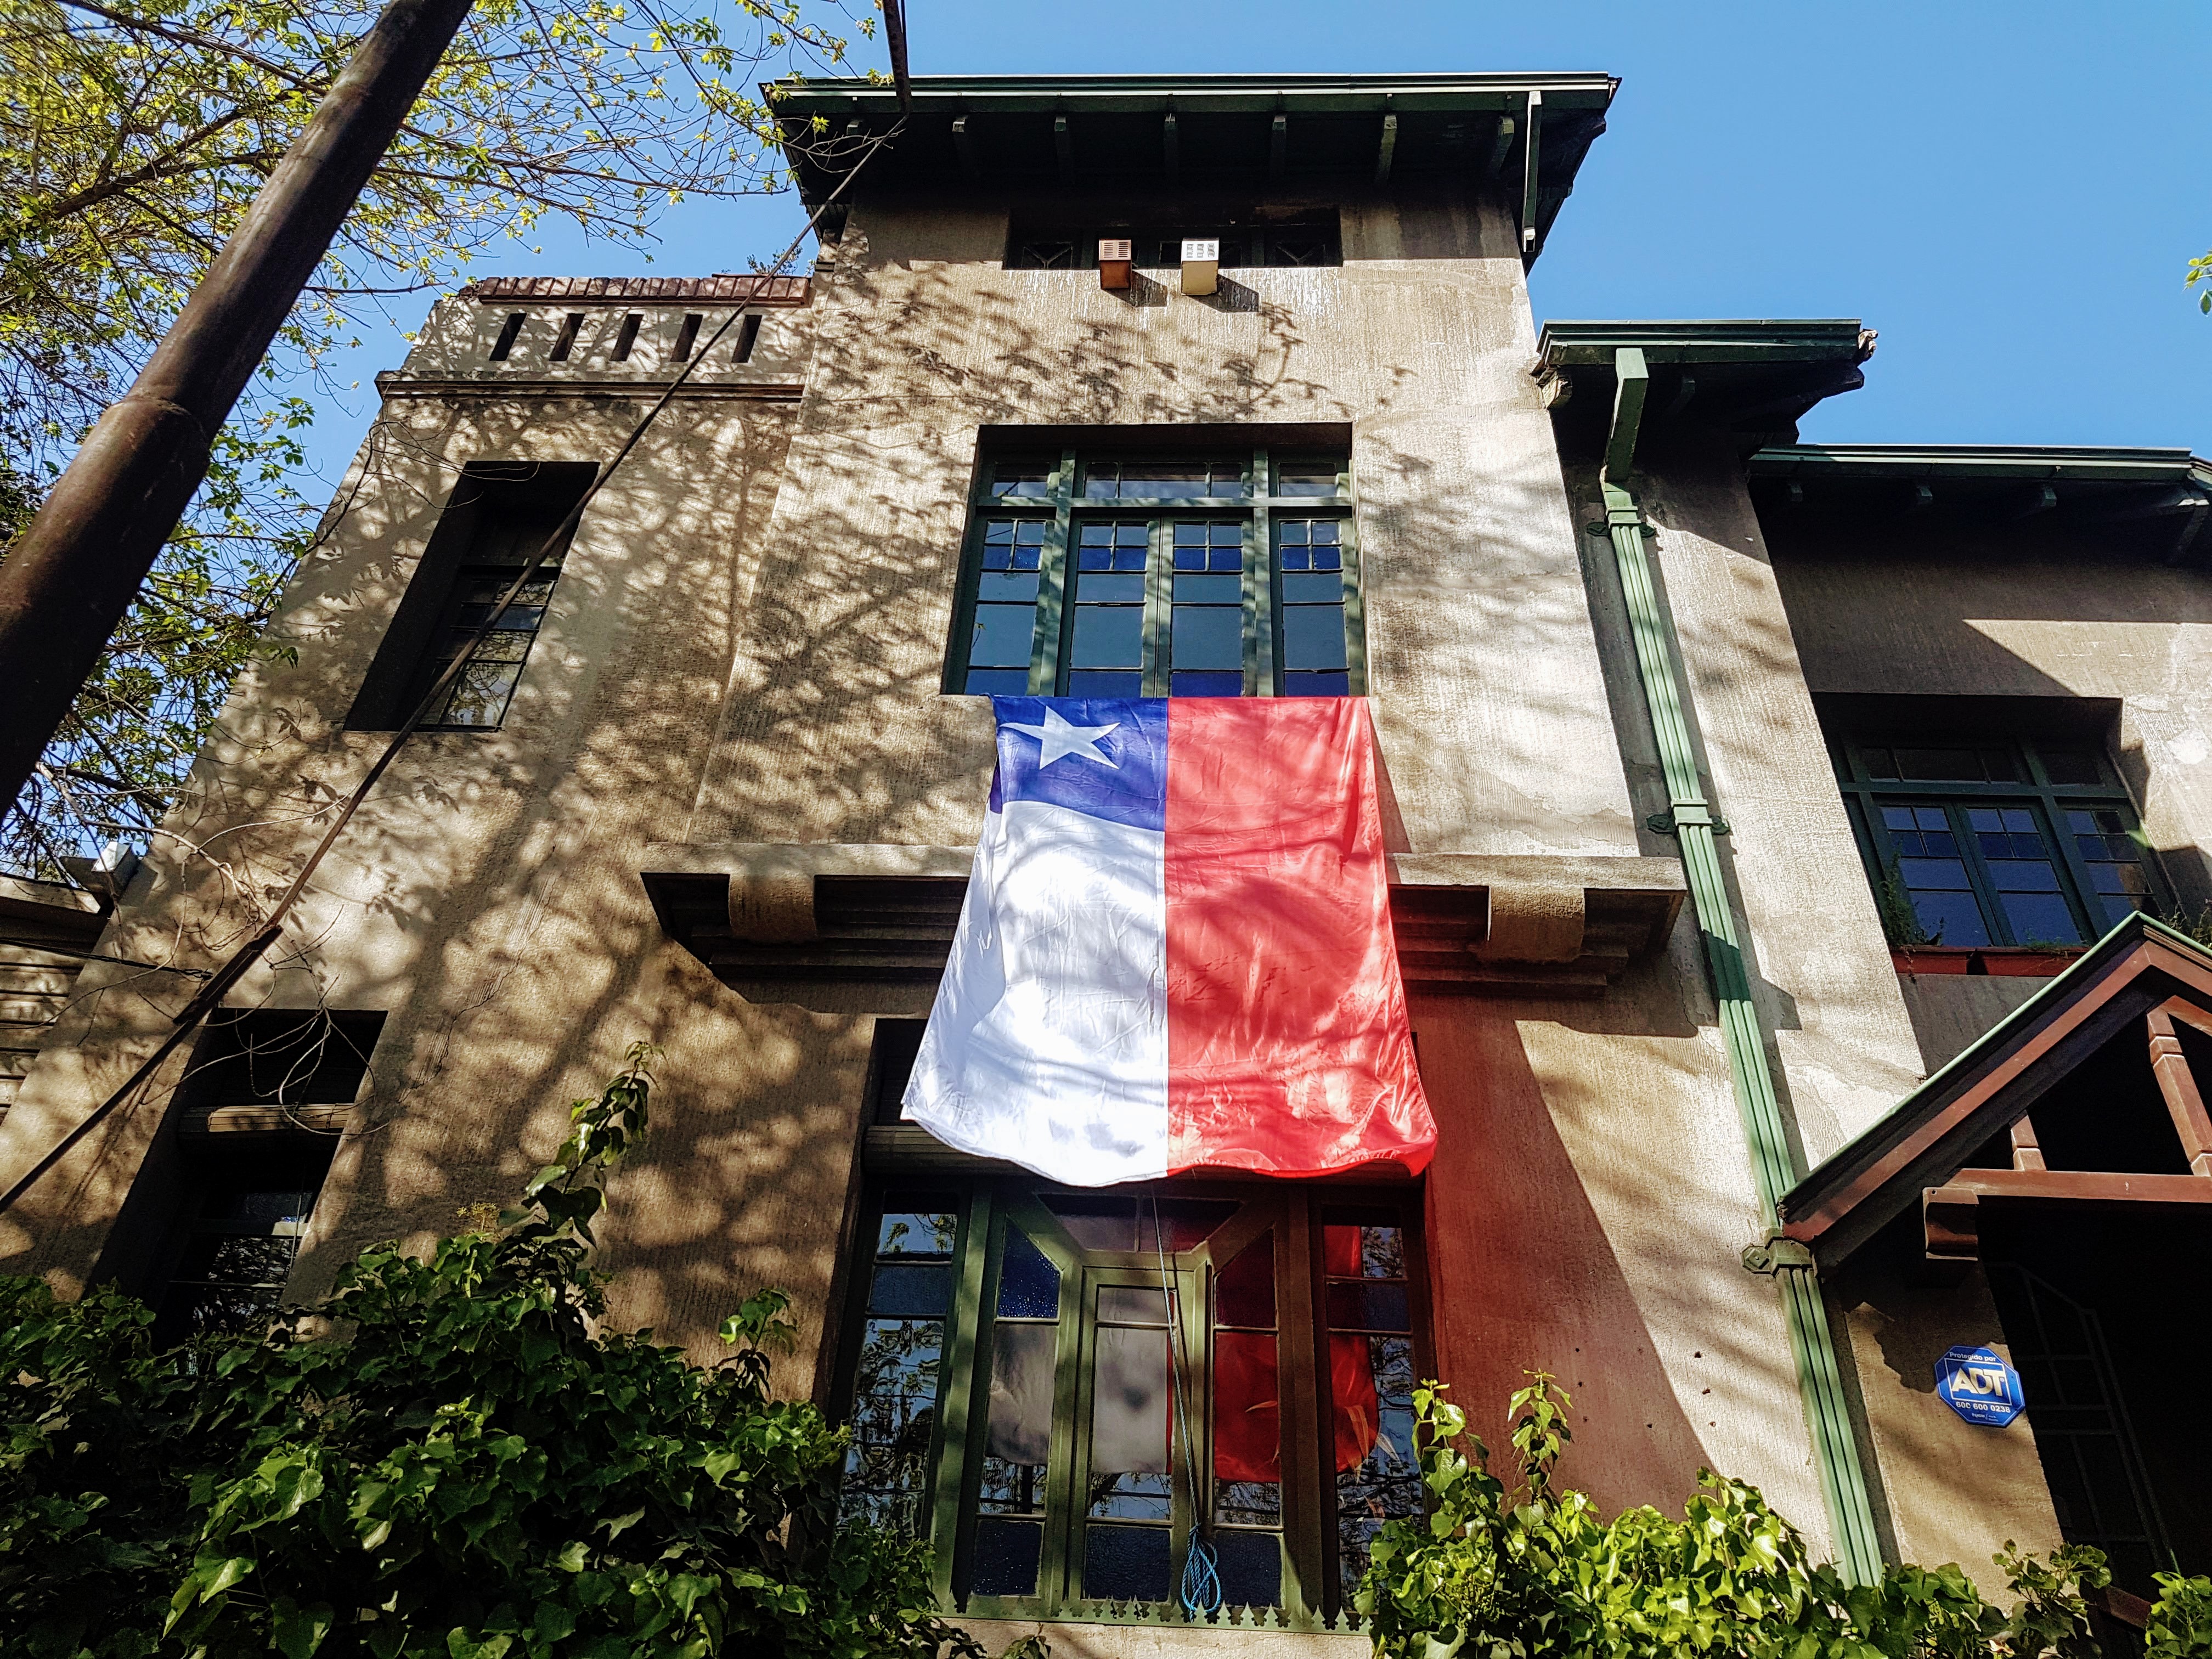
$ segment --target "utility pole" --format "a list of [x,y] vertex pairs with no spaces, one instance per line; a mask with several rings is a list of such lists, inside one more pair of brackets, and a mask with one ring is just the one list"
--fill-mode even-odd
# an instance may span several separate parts
[[0,571],[0,812],[14,802],[204,477],[214,439],[470,9],[471,0],[392,0],[254,201],[127,394],[106,410]]

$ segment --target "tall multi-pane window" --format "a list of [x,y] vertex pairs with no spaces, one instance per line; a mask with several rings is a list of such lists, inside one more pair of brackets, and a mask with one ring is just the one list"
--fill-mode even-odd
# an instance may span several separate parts
[[2009,738],[1893,737],[1878,732],[1850,737],[1833,745],[1837,771],[1893,943],[1909,946],[2075,946],[2094,939],[2133,912],[2164,910],[2159,879],[2126,793],[2101,747],[2091,743]]
[[1065,450],[1057,455],[1005,455],[987,459],[974,507],[966,569],[945,689],[974,694],[1127,696],[1347,696],[1365,691],[1356,526],[1348,461],[1343,455],[1251,449],[1167,457]]
[[853,1435],[842,1508],[933,1541],[945,1604],[988,1617],[1080,1617],[1109,1601],[1123,1617],[1171,1608],[1194,1540],[1215,1552],[1224,1602],[1286,1626],[1312,1628],[1344,1614],[1381,1527],[1422,1509],[1412,1438],[1412,1388],[1418,1375],[1419,1188],[1370,1193],[1273,1182],[1072,1192],[1021,1179],[975,1178],[953,1184],[880,1188],[863,1223],[869,1251],[857,1274],[844,1385]]
[[[458,483],[347,718],[354,729],[393,730],[420,706],[458,657],[462,665],[423,713],[422,726],[434,730],[483,731],[498,728],[506,721],[562,574],[569,514],[597,472],[590,463],[471,463]],[[537,567],[502,613],[498,604],[533,562]]]

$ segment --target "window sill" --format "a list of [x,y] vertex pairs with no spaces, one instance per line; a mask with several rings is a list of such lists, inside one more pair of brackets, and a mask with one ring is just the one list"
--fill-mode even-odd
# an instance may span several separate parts
[[2063,972],[2087,951],[2087,946],[2051,950],[2030,947],[1967,947],[1923,945],[1892,948],[1893,962],[1897,973],[1911,975],[1960,975],[2006,977],[2052,978]]
[[1146,1644],[1146,1651],[1159,1659],[1176,1659],[1179,1655],[1269,1656],[1291,1651],[1303,1655],[1343,1654],[1346,1659],[1365,1659],[1373,1649],[1370,1638],[1357,1627],[1327,1630],[1314,1623],[1275,1622],[1276,1609],[1230,1609],[1211,1620],[1185,1620],[1179,1608],[1165,1605],[1079,1603],[1042,1619],[968,1614],[948,1616],[948,1621],[975,1636],[990,1653],[1001,1653],[1018,1641],[1034,1633],[1051,1639],[1064,1632],[1066,1647],[1078,1651],[1091,1651],[1091,1643],[1071,1628],[1101,1625],[1146,1626],[1163,1632]]

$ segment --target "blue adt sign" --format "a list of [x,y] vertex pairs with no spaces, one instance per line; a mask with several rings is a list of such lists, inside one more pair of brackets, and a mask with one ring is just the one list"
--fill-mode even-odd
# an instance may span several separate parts
[[2025,1408],[2020,1376],[2004,1359],[1988,1347],[1960,1345],[1951,1347],[1936,1364],[1936,1393],[1966,1423],[2001,1429],[2011,1424]]

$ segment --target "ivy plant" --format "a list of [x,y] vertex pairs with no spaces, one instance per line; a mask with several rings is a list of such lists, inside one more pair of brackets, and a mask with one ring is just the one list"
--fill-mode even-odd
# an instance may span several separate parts
[[605,1328],[605,1280],[589,1263],[607,1175],[646,1132],[653,1055],[641,1044],[598,1098],[574,1103],[570,1139],[497,1222],[441,1242],[426,1259],[380,1245],[351,1262],[319,1306],[288,1312],[264,1337],[202,1338],[157,1352],[149,1309],[108,1289],[64,1304],[33,1280],[0,1281],[0,1650],[26,1659],[361,1656],[380,1659],[697,1659],[720,1653],[827,1659],[975,1650],[932,1613],[927,1553],[912,1540],[830,1522],[845,1439],[813,1407],[771,1395],[771,1362],[796,1336],[782,1291],[757,1291],[721,1328],[729,1357],[703,1367],[641,1333]]
[[[2097,1652],[2087,1598],[2110,1583],[2100,1551],[2063,1547],[2045,1559],[2008,1547],[1997,1559],[2015,1597],[2009,1612],[1990,1603],[1959,1565],[1891,1567],[1877,1585],[1848,1586],[1831,1565],[1812,1564],[1801,1535],[1751,1486],[1705,1471],[1678,1520],[1645,1505],[1604,1520],[1586,1494],[1558,1486],[1555,1468],[1571,1439],[1568,1395],[1541,1371],[1508,1403],[1517,1477],[1513,1486],[1490,1471],[1487,1450],[1439,1383],[1414,1391],[1416,1448],[1430,1505],[1425,1516],[1391,1522],[1377,1537],[1356,1602],[1382,1659],[1529,1659],[1553,1654],[1589,1659],[2081,1659]],[[2146,1643],[2149,1659],[2212,1654],[2212,1580],[2163,1575]]]

